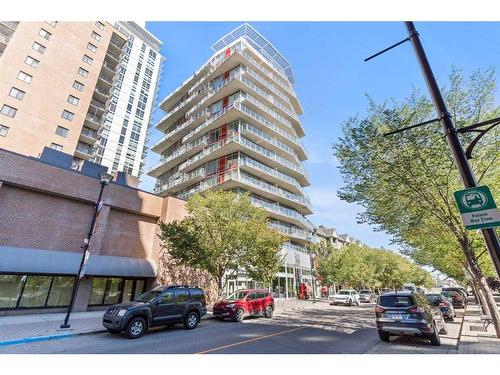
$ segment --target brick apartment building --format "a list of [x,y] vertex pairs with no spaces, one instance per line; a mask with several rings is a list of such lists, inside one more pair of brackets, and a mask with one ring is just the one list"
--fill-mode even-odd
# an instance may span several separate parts
[[[0,315],[44,311],[64,311],[68,305],[74,278],[81,258],[83,241],[87,234],[100,188],[98,174],[105,167],[85,161],[80,172],[71,169],[72,156],[46,147],[40,159],[26,156],[0,149]],[[198,272],[173,266],[162,252],[158,236],[157,220],[168,221],[183,218],[186,213],[183,200],[171,197],[162,197],[139,190],[134,186],[135,180],[120,172],[114,181],[105,188],[103,198],[104,204],[99,215],[95,233],[90,244],[90,256],[76,301],[75,310],[82,311],[132,299],[154,283],[180,282],[197,284],[205,288],[210,295],[210,280]]]

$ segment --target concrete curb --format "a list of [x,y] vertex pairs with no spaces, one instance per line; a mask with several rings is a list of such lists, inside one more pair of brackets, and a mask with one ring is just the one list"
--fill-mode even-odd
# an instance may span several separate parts
[[47,341],[67,338],[79,336],[83,335],[87,335],[103,333],[108,331],[104,329],[102,330],[98,330],[82,332],[68,333],[59,334],[53,335],[39,336],[16,339],[10,340],[0,341],[0,347],[5,346],[9,346],[28,343],[33,342]]
[[[98,329],[98,330],[79,332],[71,332],[51,335],[30,337],[10,340],[0,341],[0,347],[5,346],[9,346],[22,344],[34,342],[47,341],[67,338],[85,335],[90,335],[95,334],[104,333],[108,332],[107,329]],[[204,316],[201,320],[216,319],[211,313]]]

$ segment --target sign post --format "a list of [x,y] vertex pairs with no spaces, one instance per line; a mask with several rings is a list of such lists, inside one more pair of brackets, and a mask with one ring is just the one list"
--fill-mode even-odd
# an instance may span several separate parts
[[488,186],[480,186],[455,192],[454,194],[456,202],[462,217],[465,227],[470,230],[490,228],[500,226],[500,213],[496,205]]

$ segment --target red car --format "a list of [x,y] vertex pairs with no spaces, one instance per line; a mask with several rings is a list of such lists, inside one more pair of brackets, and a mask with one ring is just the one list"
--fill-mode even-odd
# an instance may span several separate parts
[[271,294],[268,290],[250,289],[238,290],[223,300],[219,301],[214,304],[213,311],[214,316],[221,319],[228,318],[238,322],[242,321],[244,317],[252,315],[254,316],[263,314],[267,318],[271,318],[274,310],[274,300]]

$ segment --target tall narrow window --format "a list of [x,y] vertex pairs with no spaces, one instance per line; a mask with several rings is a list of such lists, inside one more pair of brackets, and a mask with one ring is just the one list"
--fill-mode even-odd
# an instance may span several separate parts
[[[9,127],[2,125],[0,125],[0,136],[5,137],[7,135],[9,128]],[[0,308],[1,306],[1,301],[0,303]]]
[[93,61],[93,60],[90,56],[86,55],[85,54],[82,58],[82,60],[86,63],[90,65],[92,65]]
[[96,52],[97,48],[95,45],[89,42],[87,45],[87,49],[93,52]]
[[94,39],[98,41],[102,40],[101,39],[101,35],[97,33],[94,31],[92,31],[91,36]]
[[25,62],[28,66],[29,65],[34,68],[38,68],[40,62],[38,61],[40,60],[35,59],[32,57],[31,56],[27,56],[25,60]]
[[39,32],[39,35],[45,39],[47,40],[51,40],[50,39],[52,35],[51,33],[46,30],[42,28],[41,28]]
[[66,120],[71,121],[74,119],[74,113],[70,112],[66,110],[63,110],[61,117]]
[[24,98],[25,92],[14,87],[12,87],[9,94],[10,96],[15,98],[19,100],[21,100]]
[[87,76],[88,78],[89,72],[89,71],[81,67],[79,67],[78,74],[86,78]]
[[1,109],[0,112],[0,113],[4,115],[12,118],[15,117],[17,110],[17,109],[8,105],[4,104]]
[[103,30],[105,25],[101,22],[100,21],[96,21],[95,25],[100,29]]
[[68,100],[67,98],[67,102],[73,105],[77,106],[79,103],[79,98],[76,97],[72,95],[69,95]]
[[61,126],[58,126],[56,129],[55,133],[60,136],[63,137],[67,137],[68,133],[69,133],[69,129],[66,128]]
[[84,84],[81,83],[77,81],[74,81],[73,86],[73,88],[78,89],[76,90],[83,91],[84,89]]
[[41,44],[37,42],[34,42],[32,46],[32,49],[42,54],[44,54],[46,49],[46,47]]
[[32,78],[32,76],[22,71],[20,71],[17,78],[22,81],[29,84],[31,82]]
[[51,144],[50,148],[54,149],[58,151],[62,151],[63,147],[62,145],[54,143],[51,143]]

